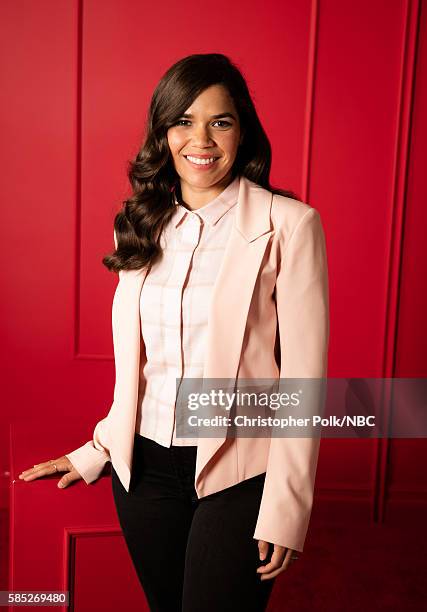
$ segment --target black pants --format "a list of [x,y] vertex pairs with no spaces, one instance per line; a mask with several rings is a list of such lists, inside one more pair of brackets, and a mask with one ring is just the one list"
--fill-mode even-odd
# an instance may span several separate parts
[[271,549],[265,561],[259,561],[257,540],[253,537],[261,500],[265,473],[198,500],[194,485],[197,447],[164,447],[136,433],[131,480],[128,494],[112,468],[112,490],[120,524],[132,561],[152,612],[240,612],[260,612],[265,610],[275,579],[261,580],[255,569],[271,560]]

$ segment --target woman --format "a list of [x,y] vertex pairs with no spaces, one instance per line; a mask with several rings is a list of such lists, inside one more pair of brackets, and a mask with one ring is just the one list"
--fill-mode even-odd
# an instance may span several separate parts
[[195,54],[178,61],[162,77],[151,100],[145,142],[128,170],[133,193],[115,219],[114,235],[116,250],[102,261],[110,270],[120,273],[112,311],[116,377],[114,400],[108,415],[96,425],[92,440],[72,452],[24,471],[20,477],[28,481],[56,472],[65,472],[58,485],[64,487],[81,478],[90,483],[99,477],[107,460],[112,462],[112,488],[118,515],[130,555],[152,611],[265,610],[275,579],[302,551],[310,516],[319,444],[317,438],[251,437],[187,437],[177,434],[177,389],[184,379],[240,379],[321,378],[326,376],[329,329],[326,248],[319,212],[286,192],[269,187],[271,149],[241,72],[222,54]]

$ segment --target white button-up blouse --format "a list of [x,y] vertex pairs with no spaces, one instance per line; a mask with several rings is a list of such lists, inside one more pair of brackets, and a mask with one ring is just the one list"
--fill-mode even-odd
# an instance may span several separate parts
[[136,432],[164,446],[193,446],[198,444],[197,438],[176,438],[175,405],[178,385],[183,378],[203,378],[208,312],[213,287],[232,227],[238,197],[239,181],[238,175],[218,196],[199,209],[192,211],[175,201],[176,209],[170,221],[163,231],[160,241],[163,251],[163,257],[153,265],[144,282],[140,299],[141,331],[145,347],[147,360],[142,371],[136,425]]

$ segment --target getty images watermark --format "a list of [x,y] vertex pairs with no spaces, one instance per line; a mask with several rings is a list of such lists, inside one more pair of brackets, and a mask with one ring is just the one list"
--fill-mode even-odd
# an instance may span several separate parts
[[176,421],[178,438],[227,437],[327,437],[332,438],[427,437],[427,378],[325,378],[251,379],[218,379],[188,378],[177,381]]

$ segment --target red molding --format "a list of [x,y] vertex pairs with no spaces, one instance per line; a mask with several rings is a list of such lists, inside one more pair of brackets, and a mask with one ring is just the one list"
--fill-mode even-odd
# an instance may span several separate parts
[[118,536],[122,537],[122,531],[114,526],[108,526],[98,527],[64,528],[63,563],[63,567],[62,590],[69,591],[69,606],[62,607],[62,612],[74,612],[74,587],[75,565],[75,547],[77,538],[90,537]]
[[311,160],[312,140],[313,112],[314,105],[315,83],[317,52],[318,26],[318,0],[312,0],[311,8],[309,32],[308,62],[307,73],[307,85],[305,115],[304,122],[303,142],[302,179],[301,194],[302,201],[307,202],[309,197],[310,167]]
[[82,196],[82,111],[83,65],[83,0],[78,0],[77,5],[77,60],[76,64],[77,68],[76,75],[76,146],[75,169],[76,173],[75,194],[75,252],[74,285],[74,323],[73,327],[74,333],[74,359],[79,353],[80,331],[80,280],[81,258],[81,218]]
[[[395,376],[395,359],[398,324],[399,294],[402,260],[407,173],[409,161],[409,149],[414,91],[415,72],[420,13],[420,0],[407,0],[405,7],[405,21],[403,31],[401,66],[399,78],[399,96],[397,112],[391,213],[392,211],[391,230],[388,258],[388,284],[386,301],[382,374],[385,379]],[[380,438],[376,440],[374,452],[372,510],[374,521],[383,521],[385,509],[388,470],[389,438]],[[383,405],[388,409],[390,405],[389,398],[385,396]],[[383,416],[390,422],[390,415],[386,411]]]

